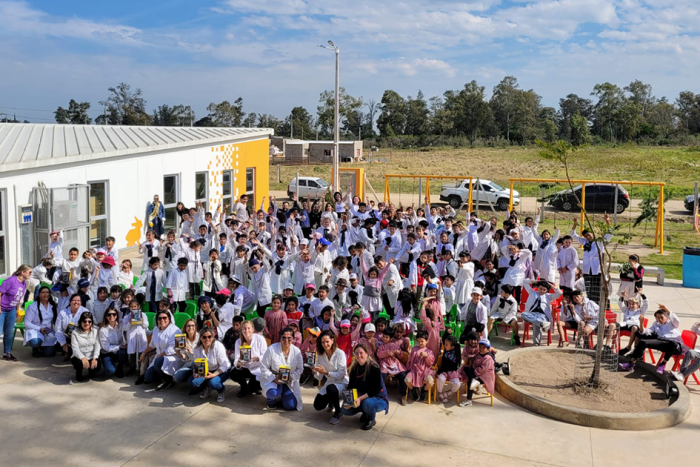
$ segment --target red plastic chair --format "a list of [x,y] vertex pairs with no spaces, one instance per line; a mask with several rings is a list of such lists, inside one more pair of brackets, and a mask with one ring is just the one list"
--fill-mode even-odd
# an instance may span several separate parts
[[[606,320],[606,324],[611,324],[616,322],[617,320],[617,314],[609,310],[606,310],[605,316]],[[594,341],[593,337],[597,335],[597,330],[594,330],[589,336],[589,345],[591,349],[594,348]],[[618,350],[619,348],[619,341],[618,343]]]
[[[551,345],[552,341],[552,329],[553,323],[557,322],[559,318],[559,312],[552,310],[552,323],[549,328],[547,332],[547,346]],[[532,326],[531,323],[523,320],[524,325],[523,338],[521,342],[521,347],[524,347],[525,342],[529,337],[529,332]]]
[[[618,348],[622,348],[621,345],[621,338],[622,336],[631,337],[631,335],[630,331],[625,330],[621,330],[618,334]],[[648,319],[644,317],[643,327],[646,328],[648,324]]]
[[[697,342],[697,338],[698,336],[695,332],[687,330],[683,330],[681,336],[683,341],[688,348],[694,349]],[[673,368],[672,366],[673,371],[680,371],[681,362],[685,355],[685,353],[680,355],[676,355],[672,356],[674,363]],[[697,385],[700,385],[700,381],[695,373],[692,375]],[[688,377],[686,377],[683,384],[687,384]]]

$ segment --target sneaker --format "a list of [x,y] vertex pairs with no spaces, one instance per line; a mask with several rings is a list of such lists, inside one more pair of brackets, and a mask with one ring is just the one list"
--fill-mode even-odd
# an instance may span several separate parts
[[17,358],[12,355],[11,353],[5,353],[2,358],[5,360],[10,361],[17,361]]
[[170,380],[168,381],[164,381],[159,384],[156,388],[156,391],[162,391],[167,389],[172,386],[173,382],[174,381]]
[[334,409],[331,404],[329,404],[326,409],[327,412],[331,412],[335,410]]
[[39,348],[33,348],[32,351],[32,357],[35,358],[39,358],[41,355]]
[[366,414],[362,413],[362,414],[359,420],[360,420],[361,423],[364,423],[368,421],[368,418]]
[[309,380],[311,376],[312,375],[305,374],[307,375],[302,375],[300,379],[300,385],[302,385],[306,384]]
[[122,367],[117,367],[115,374],[116,377],[119,378],[123,378],[124,376],[124,372]]
[[466,399],[468,400],[464,400],[459,403],[459,407],[471,407],[472,405],[472,400],[470,400]]
[[541,328],[543,333],[547,333],[550,328],[551,324],[550,323],[545,321],[545,322],[542,323]]
[[665,368],[666,364],[662,364],[658,366],[657,365],[656,371],[658,374],[663,375],[665,371]]
[[341,413],[337,413],[331,418],[329,422],[331,425],[335,425],[339,424],[342,419],[344,415]]
[[477,379],[473,379],[471,383],[470,384],[470,389],[473,391],[477,389],[480,385],[481,384]]
[[633,371],[634,369],[634,363],[622,363],[620,364],[619,365],[619,370],[622,371]]
[[362,426],[362,430],[363,430],[367,431],[372,429],[376,424],[376,421],[374,420],[369,420]]
[[268,402],[267,407],[267,409],[271,410],[275,410],[277,408],[277,404],[276,403],[270,404]]
[[411,391],[411,394],[414,401],[417,401],[419,398],[419,394],[417,388],[413,388]]
[[241,388],[236,397],[238,398],[242,398],[246,396],[249,393],[247,388]]
[[143,376],[139,376],[135,382],[135,385],[142,385],[144,382],[144,378]]
[[422,402],[426,401],[426,396],[428,393],[425,389],[421,389],[420,394],[419,400]]
[[445,403],[447,403],[450,397],[450,393],[446,392],[444,392],[439,395],[439,397],[440,401],[444,404]]
[[400,402],[399,402],[401,406],[406,406],[407,404],[407,396],[403,396],[400,400]]
[[685,378],[681,372],[676,371],[672,371],[671,374],[677,381],[683,381]]
[[514,336],[514,344],[515,346],[519,346],[521,345],[521,341],[519,336]]
[[211,392],[211,390],[208,386],[207,388],[203,390],[200,394],[200,399],[205,399],[209,397]]
[[623,356],[627,354],[631,349],[629,348],[623,348],[618,351],[618,355]]
[[225,400],[225,391],[221,391],[223,392],[218,393],[216,401],[218,403],[223,403]]

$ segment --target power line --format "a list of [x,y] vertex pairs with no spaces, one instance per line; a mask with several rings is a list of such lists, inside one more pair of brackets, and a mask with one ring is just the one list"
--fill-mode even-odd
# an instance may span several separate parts
[[18,108],[2,106],[1,105],[2,109],[21,110],[27,111],[46,112],[54,112],[55,110],[36,109]]

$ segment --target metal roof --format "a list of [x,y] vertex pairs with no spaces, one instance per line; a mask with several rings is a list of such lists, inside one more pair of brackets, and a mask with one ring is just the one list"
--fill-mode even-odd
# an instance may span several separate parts
[[24,169],[36,168],[127,155],[131,155],[169,149],[184,148],[194,146],[220,143],[257,137],[268,137],[274,134],[274,130],[262,128],[129,126],[42,124],[0,123],[0,173]]

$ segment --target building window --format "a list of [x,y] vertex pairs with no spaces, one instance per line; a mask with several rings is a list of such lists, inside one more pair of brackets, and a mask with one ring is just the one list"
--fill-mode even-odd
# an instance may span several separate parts
[[180,219],[176,209],[179,196],[179,175],[165,175],[163,178],[163,194],[162,201],[165,212],[165,216],[164,229],[166,233],[171,230],[177,232],[177,229]]
[[223,170],[222,177],[223,182],[222,187],[222,206],[233,206],[232,200],[233,186],[233,179],[232,170],[224,171]]
[[246,168],[246,195],[248,195],[248,206],[251,212],[255,212],[257,208],[255,206],[255,168]]
[[195,200],[203,202],[207,207],[208,203],[208,172],[198,172],[195,176],[195,190],[196,188],[195,196]]
[[89,203],[90,219],[90,248],[98,248],[102,246],[106,237],[109,236],[108,209],[108,182],[104,181],[89,182],[90,190],[90,199]]
[[6,263],[6,236],[5,232],[6,220],[6,193],[4,190],[0,190],[0,275],[7,275],[8,273]]

